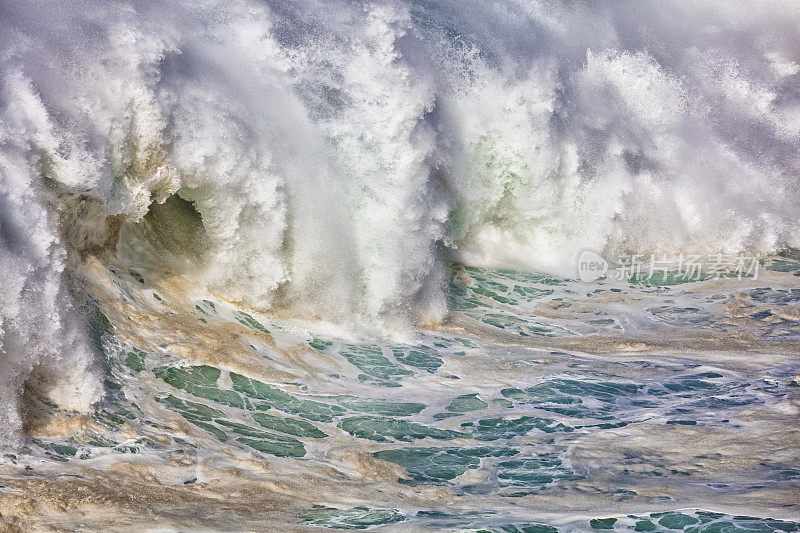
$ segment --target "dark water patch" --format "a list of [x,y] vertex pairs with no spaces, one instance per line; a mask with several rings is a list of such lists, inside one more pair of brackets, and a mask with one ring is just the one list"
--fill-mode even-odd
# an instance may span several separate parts
[[340,355],[363,372],[358,378],[363,381],[370,381],[381,385],[398,386],[396,382],[402,377],[413,375],[413,372],[394,363],[384,355],[380,346],[374,345],[346,345],[339,351]]
[[412,447],[380,451],[372,454],[376,458],[400,465],[405,469],[410,479],[406,480],[400,480],[412,485],[423,483],[444,484],[465,473],[467,469],[474,469],[479,467],[481,460],[487,458],[510,457],[519,454],[519,450],[515,448],[505,447],[483,446],[470,448],[420,448]]
[[551,414],[550,418],[573,429],[586,428],[598,428],[609,429],[640,421],[666,418],[669,424],[724,423],[730,419],[732,410],[766,404],[765,396],[782,397],[787,393],[788,384],[778,379],[773,380],[755,379],[751,382],[733,380],[718,372],[708,371],[669,376],[644,382],[612,381],[597,373],[552,377],[524,389],[513,387],[501,389],[501,396],[515,406],[528,406]]
[[406,517],[396,509],[380,509],[361,506],[348,509],[338,509],[321,505],[316,505],[311,508],[299,514],[298,518],[310,525],[342,530],[358,530],[405,521]]
[[339,405],[351,411],[397,417],[402,417],[414,415],[419,413],[426,408],[425,404],[417,402],[393,402],[381,400],[376,400],[348,398],[337,400]]
[[651,272],[649,270],[645,272],[639,272],[634,274],[628,278],[628,283],[650,287],[660,287],[678,285],[711,279],[713,276],[708,274],[702,275],[686,271],[674,270],[655,270]]
[[393,347],[392,350],[394,357],[397,361],[406,365],[424,370],[430,373],[435,373],[443,364],[442,358],[438,356],[436,351],[426,348],[417,348]]
[[488,407],[488,403],[480,399],[477,394],[464,394],[466,395],[459,396],[452,400],[448,406],[445,409],[450,412],[457,413],[464,413],[483,409]]
[[491,441],[503,439],[511,439],[525,435],[535,429],[544,433],[563,432],[569,432],[574,429],[552,419],[527,416],[516,418],[501,418],[481,419],[474,423],[466,423],[461,426],[472,429],[473,438],[482,441]]
[[637,395],[645,386],[641,384],[606,381],[594,381],[565,378],[554,378],[524,389],[510,388],[501,390],[502,396],[519,404],[530,404],[539,409],[577,418],[589,418],[603,420],[611,420],[619,409],[618,404],[621,398]]
[[345,418],[339,422],[339,427],[354,436],[381,442],[387,442],[391,440],[406,442],[410,442],[414,440],[428,438],[439,440],[451,440],[457,438],[467,437],[467,434],[450,430],[446,430],[394,418],[367,416]]
[[264,428],[270,429],[290,435],[312,438],[324,438],[328,435],[309,422],[290,418],[283,418],[263,413],[255,413],[251,415],[255,421]]
[[220,389],[217,384],[222,372],[217,368],[205,365],[199,366],[181,368],[175,367],[160,367],[153,370],[155,375],[174,387],[185,391],[195,396],[211,400],[218,403],[241,409],[253,408],[250,404],[245,402],[241,395],[234,391]]
[[274,455],[280,457],[303,457],[306,453],[302,442],[287,436],[263,432],[257,434],[252,437],[238,437],[236,440],[240,443],[244,444],[262,453]]
[[266,327],[257,320],[247,313],[242,311],[237,311],[234,316],[237,321],[241,324],[249,328],[259,331],[263,333],[269,334],[270,332]]
[[782,254],[778,257],[767,259],[764,263],[764,268],[769,271],[780,272],[795,272],[800,271],[800,252],[794,250]]
[[563,337],[574,335],[569,330],[553,324],[549,324],[524,316],[493,310],[494,311],[482,313],[466,312],[466,315],[490,326],[523,336]]
[[559,480],[574,480],[581,479],[581,476],[576,475],[570,467],[565,464],[561,456],[555,453],[543,453],[534,457],[520,458],[499,462],[497,466],[497,477],[500,487],[513,487],[515,491],[505,494],[514,497],[531,494]]
[[463,528],[476,523],[480,523],[497,515],[497,511],[486,510],[476,511],[458,511],[452,510],[448,511],[436,510],[421,510],[416,513],[415,520],[423,522],[426,528],[441,530],[445,528]]
[[161,401],[177,412],[192,424],[209,432],[222,442],[233,440],[263,453],[284,457],[304,457],[305,449],[301,441],[289,436],[263,431],[250,426],[229,420],[223,412],[199,403],[180,399],[170,395]]
[[660,320],[671,325],[680,326],[706,326],[714,323],[714,315],[709,312],[703,311],[698,308],[692,307],[673,307],[666,305],[648,309],[648,311]]
[[191,423],[211,433],[222,442],[227,442],[229,439],[225,431],[216,426],[213,419],[223,419],[226,415],[221,411],[217,410],[200,403],[183,400],[174,396],[170,395],[160,401],[168,405]]
[[135,349],[128,351],[126,356],[124,360],[124,364],[136,372],[140,372],[145,369],[145,353],[140,350]]
[[603,530],[613,530],[616,522],[618,522],[616,518],[601,518],[596,519],[590,519],[589,524],[592,529]]
[[785,305],[795,303],[800,301],[800,288],[784,289],[774,289],[767,287],[762,288],[757,288],[749,290],[749,297],[756,302],[775,305]]
[[231,372],[230,377],[234,390],[244,394],[249,400],[259,400],[265,402],[261,404],[254,404],[255,409],[264,410],[270,407],[283,412],[296,415],[310,420],[322,422],[330,422],[336,417],[347,412],[341,407],[313,400],[308,400],[296,397],[277,388],[256,380]]
[[800,531],[800,524],[794,522],[763,518],[743,516],[735,516],[699,510],[687,510],[683,511],[672,511],[653,513],[649,515],[631,515],[619,520],[628,528],[632,527],[634,531],[655,531],[659,532],[682,531],[686,533],[701,533],[776,532],[780,531],[789,532]]

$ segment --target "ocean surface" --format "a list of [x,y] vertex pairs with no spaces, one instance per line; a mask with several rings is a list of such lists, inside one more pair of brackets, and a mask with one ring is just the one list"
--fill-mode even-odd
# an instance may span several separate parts
[[0,531],[281,531],[330,530],[535,532],[620,531],[751,532],[800,531],[800,4],[794,1],[433,1],[191,0],[187,2],[8,0],[0,4]]

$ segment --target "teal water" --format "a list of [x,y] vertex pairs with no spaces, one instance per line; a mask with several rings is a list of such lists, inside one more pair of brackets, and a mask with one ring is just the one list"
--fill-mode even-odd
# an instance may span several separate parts
[[[33,435],[23,455],[4,458],[7,467],[36,464],[36,469],[88,472],[117,461],[158,462],[191,457],[191,467],[177,473],[173,483],[185,486],[212,484],[226,475],[218,463],[241,466],[252,461],[269,467],[265,477],[275,483],[297,471],[309,470],[329,479],[273,519],[300,527],[359,529],[536,532],[593,530],[719,532],[800,530],[797,494],[800,487],[800,452],[797,447],[800,362],[790,353],[800,325],[786,310],[800,299],[797,289],[784,287],[787,274],[775,274],[772,287],[722,286],[719,282],[657,286],[601,281],[591,285],[550,276],[466,267],[451,285],[454,326],[381,334],[263,315],[208,296],[174,303],[142,281],[111,270],[108,275],[133,306],[166,316],[182,313],[175,336],[135,336],[113,316],[97,315],[94,332],[108,363],[107,399],[78,435]],[[250,353],[247,366],[222,357],[180,354],[187,323],[198,331],[226,333],[231,351]],[[693,346],[692,337],[700,344],[733,333],[749,337],[750,346],[718,344],[714,351]],[[385,464],[384,473],[366,480],[358,469]],[[349,496],[347,487],[360,485],[375,497]],[[344,461],[354,453],[363,466]],[[737,515],[735,509],[745,509],[754,516]],[[55,407],[39,406],[55,415]],[[236,523],[237,515],[221,516]]]

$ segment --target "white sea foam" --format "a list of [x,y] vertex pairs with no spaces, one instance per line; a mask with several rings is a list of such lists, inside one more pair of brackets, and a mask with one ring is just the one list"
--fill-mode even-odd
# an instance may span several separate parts
[[86,410],[102,396],[102,387],[80,310],[73,305],[65,274],[66,253],[59,243],[55,214],[51,212],[48,199],[29,149],[29,143],[36,140],[44,144],[48,142],[46,113],[33,93],[32,88],[18,72],[6,71],[0,91],[0,106],[4,110],[0,132],[0,329],[0,446],[16,444],[22,424],[19,401],[25,387],[68,409]]

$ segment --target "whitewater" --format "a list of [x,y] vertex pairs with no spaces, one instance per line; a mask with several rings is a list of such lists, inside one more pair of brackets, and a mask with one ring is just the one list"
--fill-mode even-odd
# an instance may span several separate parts
[[[795,1],[435,1],[191,0],[186,2],[5,0],[0,12],[0,530],[301,530],[307,527],[516,531],[639,530],[800,531],[800,149],[800,5]],[[690,279],[669,272],[653,277],[626,270],[617,258],[714,258],[748,260],[749,272],[728,269]],[[584,279],[579,258],[587,251],[607,262],[605,275]]]

